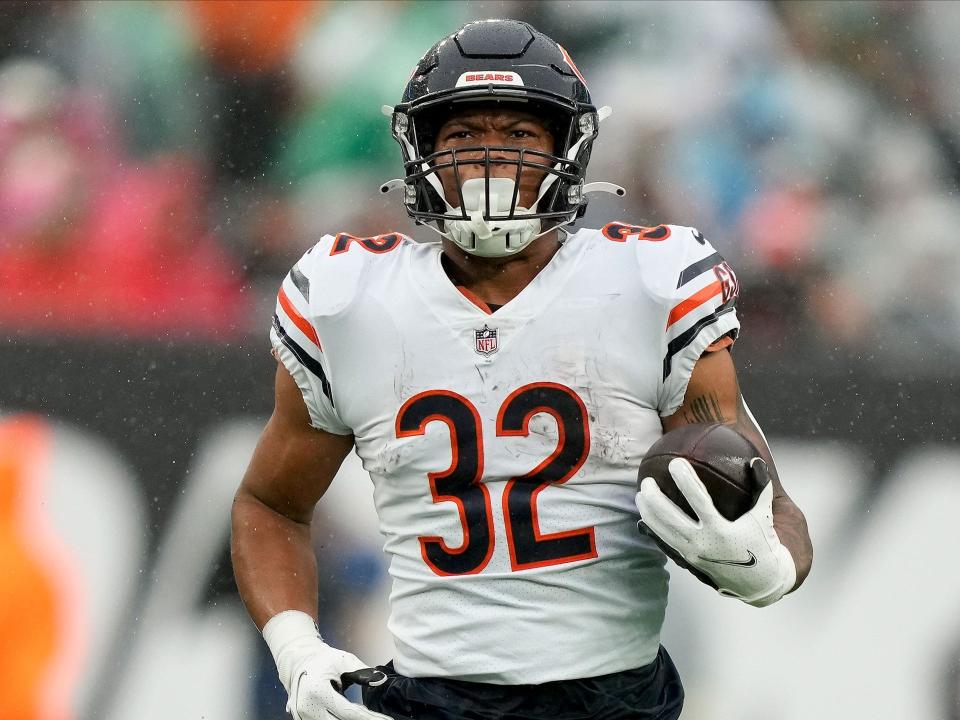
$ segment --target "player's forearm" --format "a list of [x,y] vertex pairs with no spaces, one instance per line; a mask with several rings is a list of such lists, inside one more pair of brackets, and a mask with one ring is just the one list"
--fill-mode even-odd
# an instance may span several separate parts
[[232,512],[231,554],[234,573],[241,598],[255,623],[259,629],[273,616],[285,610],[300,610],[316,618],[317,608],[317,565],[310,537],[309,525],[292,520],[273,510],[252,496],[241,491],[234,501]]
[[[813,550],[805,517],[789,497],[784,494],[775,495],[773,503],[774,519],[774,527],[782,545],[787,548],[794,560],[797,579],[793,589],[797,589],[804,581],[812,568]],[[779,481],[776,481],[779,489]]]
[[781,543],[790,553],[795,563],[797,580],[793,588],[798,588],[809,574],[812,564],[813,550],[805,516],[783,489],[771,452],[759,428],[756,424],[741,398],[735,421],[730,424],[754,444],[767,465],[770,479],[774,484],[773,515],[774,528]]

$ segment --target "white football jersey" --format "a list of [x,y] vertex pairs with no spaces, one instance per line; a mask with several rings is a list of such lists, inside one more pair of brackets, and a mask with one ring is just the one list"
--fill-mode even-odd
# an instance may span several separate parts
[[737,333],[736,277],[696,229],[676,226],[642,227],[612,222],[600,230],[582,229],[570,235],[549,263],[519,295],[494,313],[455,287],[442,268],[440,244],[419,244],[397,233],[368,238],[325,236],[295,265],[281,287],[271,336],[276,352],[300,386],[313,424],[329,432],[354,435],[357,451],[374,482],[374,495],[392,578],[390,629],[396,641],[395,668],[406,676],[442,676],[487,683],[526,684],[602,675],[649,664],[656,657],[667,598],[666,558],[638,529],[634,498],[639,463],[650,445],[662,435],[661,418],[679,409],[694,363],[710,344]]

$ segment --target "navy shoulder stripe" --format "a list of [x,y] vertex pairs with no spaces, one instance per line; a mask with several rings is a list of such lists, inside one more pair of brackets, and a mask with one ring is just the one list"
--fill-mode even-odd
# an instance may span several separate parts
[[690,281],[717,265],[725,261],[718,251],[690,265],[681,272],[676,288],[679,288]]
[[289,275],[293,283],[307,301],[309,302],[310,283],[308,279],[299,269],[296,265],[290,270]]
[[306,352],[295,340],[288,335],[281,325],[278,317],[275,313],[273,317],[273,326],[277,333],[282,343],[286,346],[302,365],[303,365],[320,380],[323,393],[330,400],[331,406],[334,403],[330,384],[320,363]]

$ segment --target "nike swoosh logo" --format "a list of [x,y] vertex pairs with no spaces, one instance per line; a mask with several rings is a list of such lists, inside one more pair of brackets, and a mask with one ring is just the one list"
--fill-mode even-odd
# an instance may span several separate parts
[[757,564],[757,560],[755,556],[752,552],[748,551],[749,559],[744,561],[707,558],[703,556],[698,556],[698,559],[706,562],[725,565],[744,567],[752,567]]

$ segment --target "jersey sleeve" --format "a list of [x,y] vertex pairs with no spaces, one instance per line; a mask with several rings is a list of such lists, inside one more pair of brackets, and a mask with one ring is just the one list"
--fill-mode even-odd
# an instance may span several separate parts
[[281,284],[270,331],[270,337],[275,357],[286,367],[298,385],[309,413],[312,426],[322,430],[341,435],[351,434],[352,430],[342,420],[338,414],[334,403],[330,368],[311,309],[311,292],[316,289],[311,286],[310,271],[313,259],[308,252],[291,270]]
[[739,286],[733,269],[699,232],[693,228],[673,227],[672,232],[677,246],[662,278],[666,317],[662,348],[663,355],[662,380],[658,401],[658,411],[661,416],[670,416],[681,406],[695,364],[704,352],[729,347],[736,340],[740,327],[736,309]]

